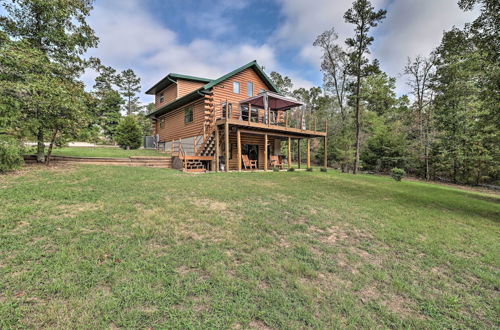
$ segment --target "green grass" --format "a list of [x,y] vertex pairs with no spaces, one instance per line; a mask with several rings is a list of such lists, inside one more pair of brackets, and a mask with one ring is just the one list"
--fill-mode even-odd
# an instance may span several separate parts
[[126,158],[133,156],[169,156],[164,153],[160,153],[155,150],[138,149],[134,150],[125,150],[118,147],[64,147],[62,148],[57,148],[53,150],[53,155],[62,156],[92,157],[103,157]]
[[500,328],[499,277],[500,197],[494,195],[417,182],[396,182],[386,177],[315,172],[228,173],[195,175],[162,169],[81,165],[55,168],[33,167],[21,173],[0,177],[0,328],[114,328],[337,328]]

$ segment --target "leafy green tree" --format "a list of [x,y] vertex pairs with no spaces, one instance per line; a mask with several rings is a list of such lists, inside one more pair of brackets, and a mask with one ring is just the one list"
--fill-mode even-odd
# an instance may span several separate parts
[[117,128],[116,141],[120,146],[121,148],[129,150],[132,149],[137,149],[141,146],[143,137],[143,133],[139,124],[134,116],[125,116],[121,121]]
[[273,82],[279,90],[281,94],[287,96],[291,96],[292,92],[293,84],[291,80],[288,76],[283,76],[279,73],[274,71],[270,73],[270,77]]
[[431,87],[432,80],[434,75],[434,64],[435,60],[433,57],[425,58],[418,56],[413,59],[408,58],[407,64],[403,72],[408,76],[408,84],[412,90],[414,102],[412,108],[410,127],[413,128],[413,132],[416,137],[415,147],[417,155],[414,159],[423,159],[425,171],[424,176],[426,180],[430,180],[430,173],[429,156],[433,131],[432,121],[433,113],[433,93]]
[[338,35],[333,27],[317,37],[313,45],[320,48],[322,52],[322,58],[321,69],[323,73],[323,80],[325,90],[332,93],[335,97],[337,102],[337,106],[340,112],[342,121],[347,121],[348,114],[347,97],[348,87],[350,83],[349,76],[349,58],[346,50],[337,43]]
[[[97,45],[98,39],[94,34],[94,32],[86,22],[86,18],[92,9],[93,0],[76,0],[70,1],[48,0],[23,0],[9,1],[1,0],[0,3],[8,15],[0,16],[0,30],[4,39],[8,39],[18,42],[23,40],[24,44],[16,43],[14,47],[22,47],[35,55],[34,59],[28,59],[26,55],[17,52],[16,56],[19,60],[43,62],[43,68],[37,68],[31,72],[22,71],[26,76],[30,75],[37,80],[31,84],[33,88],[20,91],[22,86],[17,86],[17,104],[24,103],[19,108],[23,110],[24,123],[28,124],[30,130],[36,129],[35,135],[37,142],[37,158],[39,162],[44,162],[45,138],[46,131],[51,125],[53,110],[51,102],[58,104],[58,100],[47,100],[50,94],[45,94],[41,103],[38,104],[31,102],[39,96],[35,95],[46,89],[43,83],[51,83],[49,75],[57,76],[65,80],[63,86],[73,86],[68,80],[75,79],[89,63],[81,57],[88,49]],[[44,62],[50,61],[50,65]]]
[[354,33],[354,37],[346,39],[346,43],[350,50],[348,54],[350,60],[349,73],[354,77],[353,90],[353,94],[355,113],[356,139],[355,142],[355,154],[353,174],[357,174],[359,167],[359,163],[361,148],[361,131],[362,127],[361,104],[361,91],[362,79],[368,75],[373,71],[373,67],[378,65],[368,65],[368,59],[364,56],[369,53],[369,46],[373,43],[374,37],[368,35],[370,29],[377,26],[379,22],[385,18],[386,14],[386,10],[382,10],[375,11],[369,0],[357,0],[353,2],[352,8],[348,9],[344,16],[345,21],[355,26]]
[[467,28],[460,30],[455,28],[444,34],[442,42],[436,51],[436,75],[433,88],[436,94],[435,101],[435,120],[438,131],[435,156],[438,163],[438,175],[448,177],[454,182],[461,183],[478,183],[482,181],[495,180],[498,176],[500,145],[499,133],[498,108],[498,103],[492,104],[488,92],[484,90],[489,85],[490,73],[485,69],[498,70],[498,64],[491,63],[490,58],[478,46],[473,32]]
[[131,115],[132,113],[140,110],[139,98],[136,94],[140,92],[141,87],[140,83],[141,79],[136,76],[135,72],[131,69],[128,69],[123,71],[118,77],[118,81],[117,83],[120,89],[120,93],[125,100],[125,108],[127,115]]
[[99,66],[99,76],[95,79],[94,92],[96,103],[94,108],[95,116],[95,120],[94,124],[98,126],[106,138],[113,140],[116,134],[116,130],[122,116],[120,112],[123,104],[125,103],[117,89],[118,76],[113,68],[104,66]]

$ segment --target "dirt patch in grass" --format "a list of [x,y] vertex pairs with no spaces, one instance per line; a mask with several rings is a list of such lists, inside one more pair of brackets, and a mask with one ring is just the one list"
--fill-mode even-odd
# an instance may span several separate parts
[[249,323],[249,327],[250,329],[265,330],[269,330],[273,328],[268,327],[265,323],[259,320],[254,320]]
[[385,294],[380,291],[375,285],[371,284],[366,286],[361,290],[355,293],[365,305],[366,304],[373,302],[377,303],[387,308],[391,312],[396,315],[400,315],[406,318],[411,317],[420,319],[424,316],[415,312],[416,310],[414,302],[407,298],[401,295],[391,294]]
[[62,204],[57,206],[56,209],[58,210],[58,214],[55,216],[58,217],[73,218],[84,212],[91,211],[96,211],[102,208],[103,206],[102,204],[98,203],[80,203],[76,204]]
[[203,199],[193,198],[189,201],[195,206],[203,208],[212,210],[213,211],[224,211],[228,209],[228,207],[227,203],[215,200],[207,199]]

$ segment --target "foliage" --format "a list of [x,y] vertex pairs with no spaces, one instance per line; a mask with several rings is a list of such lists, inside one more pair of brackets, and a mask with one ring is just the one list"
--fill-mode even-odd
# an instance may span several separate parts
[[308,172],[313,172],[313,168],[311,167],[309,167],[305,170]]
[[142,144],[143,137],[141,128],[134,116],[125,116],[121,121],[117,128],[116,135],[116,141],[121,148],[126,149],[138,149]]
[[294,167],[290,167],[286,170],[289,172],[294,172],[295,170],[295,168]]
[[354,36],[346,39],[346,44],[349,48],[348,56],[349,58],[349,73],[353,78],[351,100],[354,104],[355,116],[354,114],[356,131],[354,163],[353,168],[353,175],[358,172],[361,148],[362,111],[361,104],[361,93],[362,79],[374,72],[378,72],[378,62],[374,61],[370,66],[365,55],[370,53],[368,48],[372,43],[374,38],[368,35],[370,29],[377,26],[386,16],[386,11],[382,9],[375,11],[369,0],[357,0],[352,3],[352,8],[348,9],[344,15],[345,22],[355,25]]
[[403,169],[394,167],[396,168],[392,168],[390,173],[392,178],[397,181],[401,181],[401,180],[404,176],[405,175],[405,171]]
[[122,106],[125,102],[122,98],[118,90],[118,75],[113,68],[101,65],[98,69],[99,73],[95,80],[94,90],[93,94],[95,98],[95,103],[93,108],[94,118],[92,125],[98,128],[107,139],[113,141],[116,134],[116,130],[122,116],[120,112]]
[[125,100],[125,108],[127,115],[131,116],[131,114],[140,110],[139,98],[136,94],[140,92],[141,87],[140,83],[141,79],[136,76],[135,72],[131,69],[126,70],[122,71],[117,80],[117,85],[119,86],[121,95]]
[[98,40],[90,26],[85,21],[92,8],[92,0],[61,1],[55,0],[19,0],[10,2],[2,1],[1,3],[7,15],[0,17],[0,29],[3,41],[0,47],[2,61],[7,62],[4,68],[14,79],[9,80],[2,72],[0,93],[8,96],[6,101],[0,101],[2,108],[13,105],[15,110],[15,122],[11,122],[11,129],[20,134],[29,134],[37,139],[37,159],[41,162],[45,160],[44,154],[46,137],[50,136],[52,146],[57,140],[69,135],[75,135],[74,128],[86,127],[81,123],[87,121],[88,109],[85,105],[89,104],[81,83],[75,80],[92,61],[83,59],[82,55],[90,48],[97,46]]
[[375,116],[374,117],[371,123],[373,130],[366,142],[366,145],[361,156],[363,163],[363,168],[367,170],[373,170],[379,172],[386,172],[393,167],[405,167],[406,145],[406,136],[403,131],[403,127],[401,127],[399,123],[385,123],[383,118]]
[[323,167],[319,169],[321,170],[319,171],[323,172],[327,172],[327,168]]
[[273,172],[278,172],[281,170],[277,167],[274,167],[272,168]]
[[50,139],[51,145],[61,143],[65,139],[76,136],[87,124],[90,119],[88,108],[90,101],[89,96],[85,91],[82,83],[72,78],[71,73],[65,66],[51,60],[42,52],[29,46],[26,41],[7,41],[0,48],[0,65],[4,68],[0,77],[0,95],[4,96],[0,101],[2,113],[0,117],[11,116],[10,129],[20,136],[36,136],[38,141],[38,152],[39,160],[44,161],[44,142],[47,135]]
[[9,137],[0,135],[0,173],[5,173],[14,170],[19,169],[23,163],[23,159],[22,148],[17,140],[12,137]]
[[277,72],[274,71],[270,73],[270,77],[271,79],[282,95],[286,95],[289,96],[292,94],[292,90],[293,86],[291,79],[287,76],[283,76]]

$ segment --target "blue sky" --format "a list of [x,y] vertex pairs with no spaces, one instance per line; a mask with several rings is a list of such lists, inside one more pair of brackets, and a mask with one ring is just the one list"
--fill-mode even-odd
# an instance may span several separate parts
[[[350,7],[352,0],[180,0],[172,1],[150,0],[97,0],[89,21],[101,41],[98,48],[89,51],[88,55],[97,56],[106,64],[121,70],[131,68],[141,77],[143,91],[170,72],[182,73],[211,78],[215,78],[255,59],[269,72],[275,70],[291,77],[296,87],[322,86],[322,75],[319,69],[320,53],[312,44],[317,35],[334,26],[343,40],[352,33],[352,27],[343,22],[343,13]],[[388,9],[387,17],[381,25],[372,31],[376,41],[371,48],[373,57],[379,59],[383,70],[398,78],[397,92],[401,94],[407,91],[405,80],[401,75],[407,56],[426,55],[439,44],[443,32],[454,25],[461,26],[475,17],[476,13],[465,13],[459,10],[455,0],[372,0],[374,7]],[[90,85],[95,73],[87,72],[83,78]],[[143,102],[152,102],[152,96],[140,95]]]

